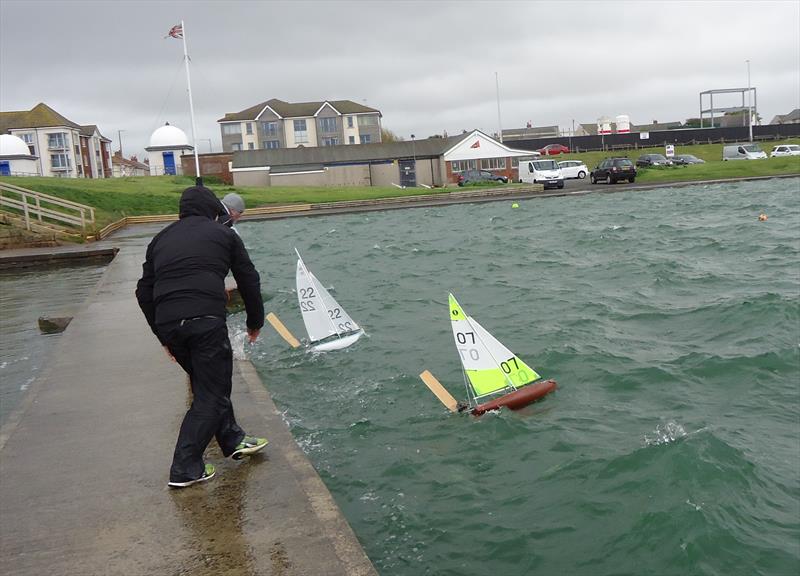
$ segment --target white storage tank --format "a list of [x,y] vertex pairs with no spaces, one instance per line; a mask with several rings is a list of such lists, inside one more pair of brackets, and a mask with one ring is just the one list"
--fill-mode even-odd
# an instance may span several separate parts
[[605,116],[602,117],[597,120],[597,130],[598,134],[611,134],[612,130],[611,129],[611,119]]
[[616,116],[616,128],[618,133],[630,133],[630,119],[628,115],[623,115]]

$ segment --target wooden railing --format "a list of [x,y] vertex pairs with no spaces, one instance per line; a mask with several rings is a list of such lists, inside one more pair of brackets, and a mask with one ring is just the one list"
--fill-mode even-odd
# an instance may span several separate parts
[[84,236],[95,228],[95,218],[94,207],[66,200],[50,195],[34,191],[4,182],[0,182],[0,207],[11,210],[23,218],[26,228],[31,231],[33,224],[54,224],[64,227],[79,228]]

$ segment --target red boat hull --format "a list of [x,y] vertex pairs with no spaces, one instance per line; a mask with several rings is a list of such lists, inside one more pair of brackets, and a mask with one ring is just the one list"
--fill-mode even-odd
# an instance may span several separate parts
[[512,410],[518,410],[542,398],[557,388],[557,384],[555,380],[548,380],[525,386],[515,391],[485,403],[478,405],[471,410],[471,414],[478,416],[483,414],[488,411],[495,410],[506,407]]

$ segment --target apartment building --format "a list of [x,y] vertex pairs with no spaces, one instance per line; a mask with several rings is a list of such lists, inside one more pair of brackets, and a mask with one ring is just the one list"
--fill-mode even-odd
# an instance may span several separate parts
[[6,133],[14,135],[22,139],[28,147],[31,155],[38,158],[39,172],[42,176],[82,178],[102,178],[111,177],[112,173],[110,150],[111,140],[103,136],[95,125],[83,126],[72,122],[42,102],[28,111],[0,112],[0,134]]
[[274,98],[236,113],[227,113],[219,121],[221,132],[223,152],[246,150],[295,148],[377,143],[381,142],[381,111],[347,100],[289,103]]

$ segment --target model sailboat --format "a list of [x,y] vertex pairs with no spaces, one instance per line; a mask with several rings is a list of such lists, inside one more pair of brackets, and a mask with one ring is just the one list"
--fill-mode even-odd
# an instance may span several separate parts
[[328,351],[346,348],[358,340],[364,333],[358,324],[354,321],[314,275],[305,265],[298,251],[294,249],[298,257],[296,273],[296,288],[302,316],[313,351]]
[[[556,389],[557,385],[554,380],[539,381],[539,374],[497,340],[473,318],[465,314],[453,295],[449,294],[450,319],[456,345],[464,370],[469,406],[455,406],[458,411],[469,408],[472,414],[479,415],[505,406],[513,410],[521,408],[539,399]],[[430,373],[426,371],[420,376],[436,395],[452,410],[456,403],[447,399],[447,393]]]

